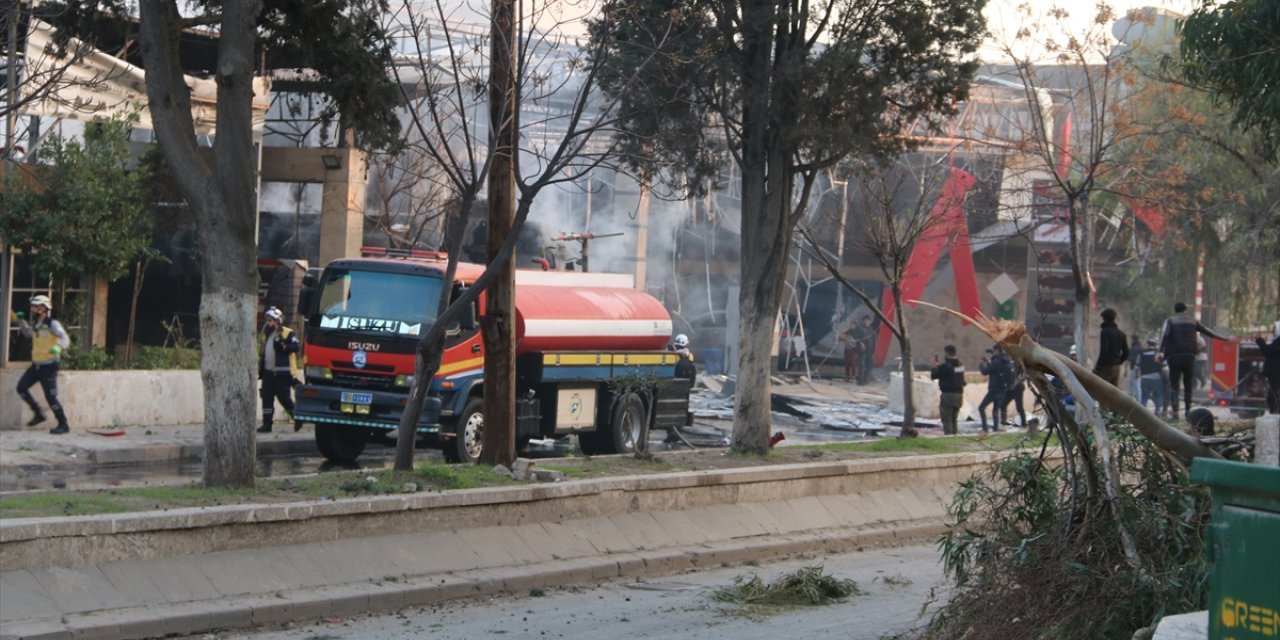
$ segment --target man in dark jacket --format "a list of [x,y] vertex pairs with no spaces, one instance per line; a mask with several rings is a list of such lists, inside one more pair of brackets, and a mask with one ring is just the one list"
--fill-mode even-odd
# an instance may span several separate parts
[[1184,410],[1184,418],[1191,408],[1192,384],[1194,376],[1194,366],[1197,349],[1197,333],[1222,340],[1227,338],[1205,328],[1196,320],[1186,314],[1187,306],[1181,302],[1177,302],[1174,306],[1175,315],[1168,318],[1164,324],[1160,344],[1160,349],[1169,368],[1171,388],[1171,407],[1174,418],[1178,415],[1178,405],[1179,387],[1182,386],[1185,403]]
[[1012,361],[1004,353],[1001,345],[996,345],[987,351],[989,357],[984,357],[980,363],[980,372],[988,377],[988,390],[979,406],[979,411],[983,432],[987,431],[986,407],[993,404],[992,415],[993,421],[992,430],[998,432],[1001,424],[1005,422],[1006,395],[1013,383],[1013,368]]
[[938,381],[940,396],[940,413],[944,434],[953,435],[958,434],[958,414],[963,402],[963,391],[965,384],[965,370],[963,365],[956,357],[956,348],[952,345],[948,345],[944,348],[945,360],[940,362],[935,356],[932,362],[931,379]]
[[1106,308],[1101,313],[1102,321],[1100,335],[1100,351],[1093,372],[1114,386],[1118,387],[1121,367],[1129,358],[1129,348],[1125,333],[1119,329],[1116,322],[1117,312],[1111,308]]
[[1268,387],[1266,400],[1269,413],[1280,414],[1280,320],[1274,324],[1274,334],[1272,340],[1268,345],[1262,336],[1255,337],[1255,341],[1264,357],[1263,367],[1262,371],[1268,382]]

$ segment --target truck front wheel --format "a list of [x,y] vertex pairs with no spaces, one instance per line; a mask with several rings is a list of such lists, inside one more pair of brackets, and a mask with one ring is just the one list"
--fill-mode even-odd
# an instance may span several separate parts
[[484,434],[484,417],[482,412],[483,404],[481,398],[476,397],[468,400],[455,425],[455,437],[444,448],[443,452],[447,462],[454,463],[464,462],[473,463],[477,461],[481,453]]
[[316,424],[315,435],[317,446],[321,454],[328,460],[346,466],[353,465],[364,449],[366,441],[363,431],[354,427],[344,425],[322,424]]
[[645,404],[638,394],[628,392],[617,398],[613,410],[612,420],[609,430],[611,448],[614,453],[634,453],[637,449],[637,445],[643,437],[647,437],[646,423],[647,419]]

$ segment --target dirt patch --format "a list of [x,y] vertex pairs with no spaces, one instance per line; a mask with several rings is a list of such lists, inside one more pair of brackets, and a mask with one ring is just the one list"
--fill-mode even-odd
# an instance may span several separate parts
[[538,468],[562,471],[569,477],[602,477],[664,472],[746,468],[764,466],[852,460],[885,457],[1006,450],[1033,441],[1038,442],[1044,440],[1044,435],[1032,436],[1022,433],[1008,433],[991,436],[966,436],[910,439],[906,440],[884,439],[847,443],[776,447],[764,456],[736,454],[726,449],[711,449],[655,451],[649,456],[620,455],[539,460],[534,464]]

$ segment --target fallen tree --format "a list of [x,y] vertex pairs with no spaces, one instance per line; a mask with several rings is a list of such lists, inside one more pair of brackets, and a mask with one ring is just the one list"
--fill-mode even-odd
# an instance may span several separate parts
[[[1071,360],[1034,342],[1020,323],[967,317],[1025,369],[1029,382],[1049,416],[1049,428],[1033,448],[1002,461],[989,472],[963,483],[950,508],[955,521],[939,541],[947,573],[957,581],[953,596],[929,623],[927,638],[1126,638],[1164,615],[1202,608],[1206,599],[1208,567],[1203,552],[1209,505],[1206,491],[1189,483],[1187,467],[1194,457],[1223,457],[1194,437],[1171,426],[1121,391]],[[1063,454],[1052,463],[1046,453],[1055,439]],[[1064,392],[1074,395],[1076,411],[1068,411],[1060,399]]]

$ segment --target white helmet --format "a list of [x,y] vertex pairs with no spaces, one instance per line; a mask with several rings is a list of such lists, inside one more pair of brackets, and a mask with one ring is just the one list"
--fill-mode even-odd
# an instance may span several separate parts
[[39,294],[31,297],[29,302],[30,306],[43,306],[50,311],[52,311],[52,306],[50,298],[45,295]]
[[264,314],[266,318],[272,319],[278,321],[282,321],[283,316],[281,310],[276,307],[272,306],[267,309]]
[[683,334],[679,334],[675,336],[673,341],[673,345],[678,348],[684,348],[688,346],[689,342],[687,335]]
[[1072,356],[1076,356],[1078,353],[1077,345],[1073,344],[1072,344],[1069,349],[1069,355]]

